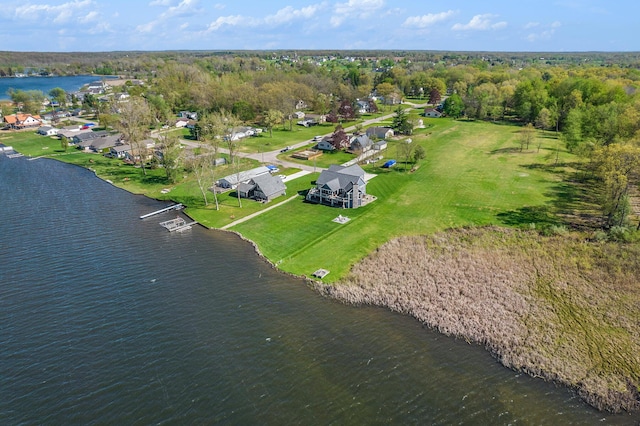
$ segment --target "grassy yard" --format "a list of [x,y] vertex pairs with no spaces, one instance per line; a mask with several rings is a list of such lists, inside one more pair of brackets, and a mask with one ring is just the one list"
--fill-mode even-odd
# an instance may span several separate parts
[[[344,276],[355,263],[386,241],[396,236],[431,233],[449,228],[470,225],[500,224],[525,225],[538,218],[519,214],[525,209],[552,204],[562,175],[560,168],[552,170],[545,166],[553,165],[558,141],[551,138],[541,138],[542,144],[538,152],[536,143],[526,152],[520,152],[517,140],[518,127],[481,122],[454,121],[447,119],[424,119],[426,128],[419,131],[412,137],[414,144],[420,144],[426,149],[427,158],[418,164],[415,171],[404,171],[401,163],[392,169],[380,169],[381,163],[365,166],[365,171],[379,174],[369,182],[367,192],[378,197],[376,202],[356,210],[344,210],[304,203],[302,199],[287,204],[286,208],[276,209],[232,228],[257,243],[264,254],[286,271],[307,276],[320,267],[331,270],[325,281],[335,281]],[[339,214],[352,218],[350,222],[342,225],[330,221]],[[388,157],[392,157],[395,149],[392,142],[388,150]],[[561,160],[569,154],[561,151]]]
[[[413,144],[423,146],[428,156],[418,164],[403,165],[401,158],[397,158],[397,141],[389,143],[389,148],[383,152],[385,159],[395,158],[399,161],[394,169],[381,169],[384,160],[364,167],[367,172],[378,175],[368,183],[368,192],[378,198],[375,202],[356,210],[344,210],[305,203],[303,196],[318,174],[311,174],[287,183],[287,195],[279,198],[274,204],[299,192],[300,198],[232,228],[257,243],[264,254],[286,271],[307,276],[319,268],[330,269],[327,281],[335,281],[344,276],[354,264],[383,243],[396,236],[431,233],[449,228],[470,225],[496,224],[511,225],[546,224],[554,220],[548,209],[561,196],[564,168],[554,166],[558,140],[539,133],[540,149],[536,140],[526,152],[519,152],[518,127],[509,125],[424,118],[425,128],[417,130],[412,137]],[[15,133],[0,133],[1,142],[31,156],[49,156],[94,170],[98,176],[134,193],[142,193],[151,197],[185,203],[189,216],[209,227],[220,227],[270,206],[245,199],[240,207],[234,190],[219,195],[220,210],[215,210],[213,194],[207,193],[209,204],[205,204],[194,176],[185,175],[176,184],[168,184],[162,169],[148,170],[145,176],[140,169],[96,154],[81,153],[73,148],[63,151],[58,141],[29,132]],[[298,126],[295,131],[275,130],[273,139],[285,146],[320,133],[318,126],[309,129]],[[352,157],[346,154],[327,154],[316,162],[319,167],[342,163]],[[234,166],[221,166],[216,171],[216,179],[236,171]],[[352,221],[341,225],[331,221],[339,214],[349,217]],[[257,166],[258,162],[244,159],[241,168],[246,169]],[[264,134],[250,142],[272,139]],[[279,171],[284,175],[294,173],[296,168]],[[560,165],[569,154],[560,152]]]

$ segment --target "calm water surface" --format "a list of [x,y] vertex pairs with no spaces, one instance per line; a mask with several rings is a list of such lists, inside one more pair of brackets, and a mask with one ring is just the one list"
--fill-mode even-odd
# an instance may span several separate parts
[[571,391],[503,368],[481,348],[429,331],[412,319],[373,307],[355,308],[322,298],[298,280],[276,272],[256,256],[251,246],[231,234],[196,228],[183,233],[169,233],[157,223],[175,216],[175,211],[141,221],[138,217],[167,204],[126,193],[96,178],[87,170],[49,160],[8,159],[0,154],[0,424],[319,424],[635,424],[639,416],[601,414],[582,403]]
[[[81,75],[79,76],[36,77],[8,77],[0,78],[0,100],[10,99],[8,93],[9,89],[13,89],[26,91],[31,90],[38,90],[47,95],[52,88],[60,87],[69,93],[77,91],[84,85],[96,81],[101,80],[102,76]],[[111,77],[103,77],[106,78],[113,78]]]

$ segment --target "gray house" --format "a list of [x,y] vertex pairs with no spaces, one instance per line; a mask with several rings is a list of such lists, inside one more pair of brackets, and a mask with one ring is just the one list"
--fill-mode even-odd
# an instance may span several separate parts
[[328,170],[324,169],[316,181],[316,187],[309,190],[306,197],[306,201],[344,208],[356,208],[365,205],[367,201],[365,174],[364,170],[358,164],[347,167],[336,165],[331,165]]
[[371,127],[366,129],[366,135],[370,138],[374,137],[378,139],[386,139],[394,136],[394,130],[388,127],[381,127]]
[[373,145],[373,141],[369,137],[365,135],[354,136],[351,140],[350,145],[350,151],[355,152],[365,152],[371,149]]
[[270,174],[263,174],[250,179],[248,182],[240,183],[237,188],[241,197],[254,199],[259,201],[268,202],[286,193],[286,187],[279,176],[275,176]]

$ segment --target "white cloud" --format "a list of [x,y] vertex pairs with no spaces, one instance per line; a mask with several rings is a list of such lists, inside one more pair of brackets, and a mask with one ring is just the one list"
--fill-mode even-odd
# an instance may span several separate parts
[[524,29],[529,29],[534,28],[540,25],[540,23],[538,22],[528,22],[524,27]]
[[492,23],[493,18],[495,18],[498,16],[491,14],[479,14],[481,15],[476,15],[466,24],[456,23],[458,24],[453,25],[452,30],[458,31],[479,30],[483,30],[500,29],[506,27],[507,23],[503,21],[495,23]]
[[93,5],[94,1],[90,0],[73,1],[64,3],[59,5],[39,4],[24,4],[10,8],[4,10],[19,20],[44,21],[49,20],[56,24],[60,24],[74,21],[77,16],[82,16],[86,15],[85,9]]
[[449,11],[432,14],[432,13],[420,16],[416,16],[408,17],[402,25],[404,27],[426,28],[435,24],[438,22],[443,21],[449,18],[457,13],[456,11],[450,10]]
[[217,10],[221,10],[225,9],[226,5],[219,3],[215,3],[213,7]]
[[291,5],[279,10],[275,14],[269,15],[263,18],[257,18],[249,16],[238,15],[222,16],[218,17],[215,21],[211,22],[207,28],[206,32],[212,32],[217,31],[224,27],[232,27],[241,25],[244,27],[254,27],[262,25],[276,26],[285,24],[294,21],[298,21],[313,18],[316,14],[325,4],[319,4],[305,7],[300,9],[294,9]]
[[353,17],[356,17],[360,19],[365,19],[371,16],[385,5],[385,0],[350,0],[346,3],[336,3],[334,10],[335,14],[331,17],[330,22],[332,26],[336,27],[342,24],[346,20]]
[[233,15],[231,16],[220,16],[208,26],[207,31],[209,32],[218,30],[224,26],[234,26],[238,25],[242,23],[249,23],[251,18],[247,18],[240,15]]
[[171,0],[154,0],[149,3],[149,6],[170,6],[172,2]]
[[93,22],[98,20],[99,16],[98,12],[94,11],[91,11],[83,17],[79,17],[78,21],[82,23],[86,23]]
[[556,29],[560,27],[562,23],[556,21],[544,27],[548,28],[536,33],[531,33],[526,36],[526,39],[530,42],[534,42],[542,40],[548,40],[552,38],[555,33]]
[[308,6],[301,9],[295,9],[291,6],[288,6],[276,12],[275,14],[265,17],[264,21],[268,24],[277,25],[289,22],[293,20],[304,19],[308,19],[314,16],[320,7],[321,6],[316,5]]
[[[154,20],[145,24],[141,24],[136,27],[137,32],[148,33],[154,30],[158,26],[169,19],[175,17],[193,16],[202,12],[197,6],[199,1],[195,0],[182,0],[178,5],[169,7]],[[163,0],[159,0],[155,2],[159,5],[165,5],[170,2]]]

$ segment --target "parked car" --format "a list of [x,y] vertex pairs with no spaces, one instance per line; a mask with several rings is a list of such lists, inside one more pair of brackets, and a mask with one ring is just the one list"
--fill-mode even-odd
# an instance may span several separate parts
[[317,142],[322,140],[322,136],[318,135],[314,137],[313,140],[313,141]]
[[289,151],[292,148],[289,146],[286,147],[280,150],[281,153]]

